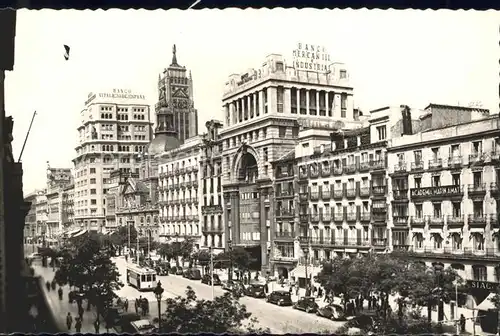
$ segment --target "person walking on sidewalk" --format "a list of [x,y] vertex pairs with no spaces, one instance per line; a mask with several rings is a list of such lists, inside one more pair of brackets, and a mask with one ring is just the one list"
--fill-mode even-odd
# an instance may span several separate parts
[[81,306],[78,307],[78,311],[79,319],[82,320],[83,320],[84,308]]
[[71,331],[72,324],[73,322],[73,318],[70,312],[69,311],[66,317],[66,324],[69,332],[70,329]]
[[80,333],[81,332],[82,324],[82,319],[78,317],[76,318],[75,329],[77,333]]
[[128,312],[129,302],[127,298],[125,298],[123,305],[125,312]]
[[98,316],[94,322],[95,333],[98,334],[99,334],[100,324],[100,323]]

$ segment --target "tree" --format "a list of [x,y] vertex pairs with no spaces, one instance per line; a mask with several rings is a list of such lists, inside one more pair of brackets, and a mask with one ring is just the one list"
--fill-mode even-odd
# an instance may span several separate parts
[[158,251],[159,255],[165,260],[167,260],[169,263],[175,256],[172,245],[167,243],[162,243],[164,244],[160,244]]
[[[193,254],[193,258],[198,264],[198,265],[202,266],[202,269],[204,273],[205,268],[210,264],[211,256],[209,251],[205,250],[200,250]],[[215,266],[215,257],[214,259],[214,268]]]
[[[238,299],[229,293],[217,297],[213,300],[206,300],[198,299],[191,287],[187,287],[186,297],[168,298],[166,304],[167,310],[162,314],[161,329],[158,333],[197,333],[201,332],[208,333],[234,333],[239,332],[264,333],[270,331],[256,328],[257,319],[251,319],[251,313],[247,311],[245,306],[238,302]],[[250,319],[250,325],[245,325],[245,322]]]
[[[120,242],[119,246],[123,247],[128,245],[129,239],[129,226],[120,226],[116,232],[115,234],[119,237],[119,242]],[[130,225],[130,236],[131,248],[133,248],[135,243],[137,239],[137,235],[138,235],[136,228],[134,226]]]
[[119,280],[120,275],[115,264],[111,259],[111,252],[109,246],[104,246],[99,239],[99,235],[90,234],[84,239],[76,240],[61,253],[62,257],[62,261],[59,269],[57,270],[54,278],[59,285],[66,284],[76,287],[88,298],[88,309],[92,301],[100,313],[108,305],[114,296],[114,291],[124,286]]

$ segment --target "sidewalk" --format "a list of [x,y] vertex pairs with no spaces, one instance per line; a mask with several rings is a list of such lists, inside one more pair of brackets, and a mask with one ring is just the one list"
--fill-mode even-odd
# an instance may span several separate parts
[[[35,274],[40,275],[43,280],[43,284],[42,288],[43,294],[46,298],[49,305],[53,312],[56,319],[56,322],[61,330],[67,331],[66,320],[67,313],[70,312],[73,317],[73,321],[72,330],[69,330],[70,333],[76,333],[74,327],[75,323],[75,319],[78,315],[77,303],[70,304],[68,301],[69,286],[63,286],[63,299],[59,300],[57,289],[48,291],[45,286],[45,282],[47,281],[51,282],[54,276],[54,273],[51,267],[45,268],[39,265],[33,264],[32,266],[35,270]],[[96,313],[93,308],[90,312],[86,310],[86,303],[85,300],[83,304],[84,312],[82,323],[81,333],[95,333],[95,329],[93,324],[96,318]],[[105,324],[101,316],[100,318],[101,324],[100,329],[100,333],[106,333]]]

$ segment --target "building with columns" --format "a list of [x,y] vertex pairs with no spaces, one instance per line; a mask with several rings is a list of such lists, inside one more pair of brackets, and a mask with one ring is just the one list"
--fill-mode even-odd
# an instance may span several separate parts
[[242,74],[234,74],[229,77],[222,100],[225,114],[225,127],[219,132],[222,145],[222,179],[224,196],[225,236],[235,246],[241,246],[249,250],[257,260],[258,267],[266,271],[270,269],[269,254],[272,239],[269,229],[275,222],[273,183],[275,174],[271,162],[281,158],[295,148],[300,128],[323,124],[333,124],[337,121],[347,125],[355,121],[353,102],[353,89],[349,81],[348,67],[341,63],[329,63],[326,71],[314,71],[302,69],[295,63],[287,63],[282,55],[272,54],[267,56],[262,66]]
[[66,204],[65,202],[68,197],[68,190],[72,190],[73,180],[73,176],[71,168],[53,168],[48,165],[47,170],[47,186],[45,194],[47,202],[47,218],[44,227],[47,239],[55,239],[61,235],[72,223],[67,221]]

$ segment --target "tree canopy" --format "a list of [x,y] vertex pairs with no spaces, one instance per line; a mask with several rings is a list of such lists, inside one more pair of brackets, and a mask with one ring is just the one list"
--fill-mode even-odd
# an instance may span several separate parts
[[238,299],[227,292],[222,296],[218,296],[213,300],[208,300],[198,299],[191,287],[187,287],[186,293],[185,297],[168,298],[166,301],[166,309],[162,317],[160,333],[223,333],[227,332],[234,333],[240,332],[251,333],[264,333],[270,331],[254,328],[258,321],[255,319],[251,319],[251,313],[247,311],[245,305],[239,303]]

